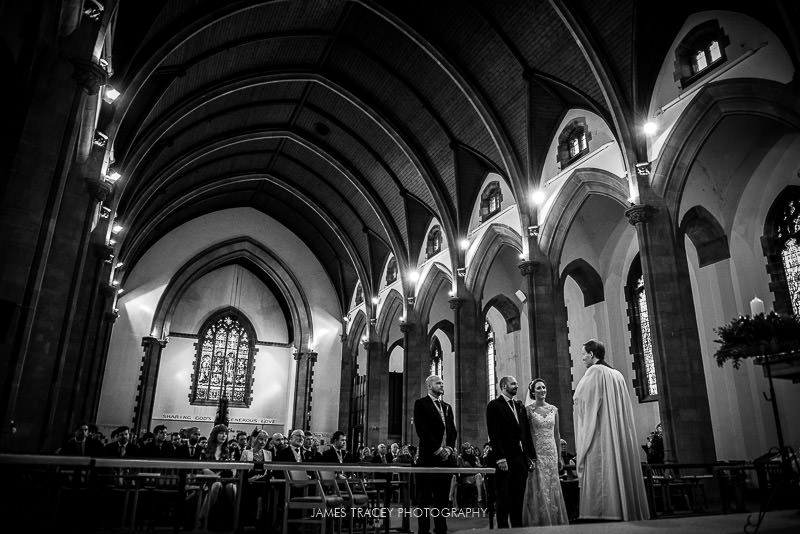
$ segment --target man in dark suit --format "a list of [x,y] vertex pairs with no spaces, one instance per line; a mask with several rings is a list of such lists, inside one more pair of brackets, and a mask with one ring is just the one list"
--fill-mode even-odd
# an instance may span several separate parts
[[89,435],[89,425],[84,422],[80,422],[75,426],[74,437],[70,438],[64,446],[60,450],[58,454],[76,456],[97,456],[102,453],[103,445],[98,441]]
[[347,442],[346,434],[338,429],[333,435],[331,440],[332,446],[321,455],[321,461],[327,463],[341,463],[339,464],[353,463],[353,458],[350,452],[346,450]]
[[302,450],[302,446],[305,437],[303,431],[298,429],[299,430],[293,430],[290,435],[289,446],[281,450],[277,450],[274,460],[278,462],[295,462],[299,463],[303,462]]
[[199,461],[202,457],[203,449],[200,445],[199,442],[201,435],[199,429],[196,427],[192,427],[187,430],[188,436],[188,442],[178,446],[175,453],[175,457],[180,459],[195,460]]
[[130,441],[130,429],[126,426],[120,426],[113,433],[115,440],[107,445],[103,449],[103,456],[117,458],[140,457],[140,451],[138,446]]
[[149,458],[171,458],[175,457],[175,451],[171,443],[167,438],[167,429],[165,425],[157,425],[153,430],[154,440],[142,448],[142,456]]
[[[413,417],[414,424],[419,440],[419,450],[417,466],[424,467],[448,467],[457,465],[454,450],[457,432],[452,407],[443,401],[444,383],[440,376],[432,375],[426,379],[428,395],[415,401]],[[450,474],[420,474],[417,478],[417,500],[420,508],[447,508],[449,498]],[[439,534],[446,534],[447,530],[446,520],[442,513],[434,514],[434,533]],[[430,534],[430,516],[426,513],[422,513],[418,521],[419,526],[417,534]]]
[[375,454],[372,459],[372,463],[378,463],[387,464],[393,462],[393,457],[391,452],[387,452],[387,449],[385,444],[382,443],[378,445],[377,450]]
[[525,409],[522,403],[515,399],[518,387],[516,379],[510,375],[499,380],[501,395],[488,403],[486,412],[488,432],[496,467],[495,480],[498,528],[508,528],[510,519],[511,527],[522,527],[522,510],[527,474],[536,456]]

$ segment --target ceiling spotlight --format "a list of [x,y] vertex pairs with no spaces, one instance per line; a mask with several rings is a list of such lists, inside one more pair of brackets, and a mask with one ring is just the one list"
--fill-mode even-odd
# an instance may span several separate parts
[[105,88],[103,98],[104,101],[110,104],[114,102],[120,95],[121,93],[110,85],[106,85]]
[[652,121],[649,121],[644,124],[643,129],[644,133],[649,136],[653,135],[658,132],[658,127],[657,123]]
[[462,238],[459,242],[460,249],[462,250],[466,250],[469,248],[470,244],[469,240],[466,238]]
[[418,271],[414,270],[413,270],[408,273],[408,278],[411,282],[415,282],[414,283],[418,281],[420,276]]
[[546,194],[541,190],[537,190],[532,192],[530,198],[532,203],[536,205],[540,205],[544,203],[546,199]]
[[124,267],[124,262],[121,261],[116,264],[115,268],[117,268],[117,269],[122,267],[123,265]]
[[112,228],[112,233],[116,234],[122,231],[124,227],[118,223],[115,223]]

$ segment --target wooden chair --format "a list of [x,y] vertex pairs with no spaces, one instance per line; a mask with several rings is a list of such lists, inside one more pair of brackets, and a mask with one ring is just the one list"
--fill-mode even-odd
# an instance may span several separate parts
[[357,513],[356,510],[368,510],[370,507],[370,499],[360,479],[349,480],[338,476],[334,471],[321,471],[316,474],[323,485],[328,484],[335,485],[341,496],[348,511],[348,529],[350,533],[354,532],[355,515],[359,515],[363,520],[363,524],[362,533],[366,534],[369,522],[367,513]]
[[[331,510],[338,508],[344,508],[345,502],[335,485],[323,484],[319,477],[315,479],[309,479],[307,471],[293,470],[285,470],[285,502],[283,512],[283,527],[282,534],[288,534],[288,523],[299,524],[320,524],[320,534],[326,534],[327,520]],[[299,510],[301,514],[300,518],[289,519],[290,510]],[[316,490],[314,495],[308,494],[311,488]],[[310,512],[310,516],[304,516],[305,512]]]

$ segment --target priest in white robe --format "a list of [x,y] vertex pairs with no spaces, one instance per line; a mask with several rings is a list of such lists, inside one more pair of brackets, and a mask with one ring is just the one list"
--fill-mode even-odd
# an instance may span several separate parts
[[621,373],[605,363],[605,349],[601,342],[591,340],[584,343],[582,359],[588,370],[577,385],[574,396],[574,424],[576,440],[576,469],[580,487],[580,518],[591,520],[617,520],[630,521],[650,518],[640,460],[631,402],[626,383]]

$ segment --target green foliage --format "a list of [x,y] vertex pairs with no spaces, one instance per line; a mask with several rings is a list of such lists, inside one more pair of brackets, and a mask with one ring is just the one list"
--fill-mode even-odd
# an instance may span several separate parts
[[734,368],[738,369],[741,365],[741,359],[757,356],[778,354],[800,350],[800,319],[794,316],[782,315],[772,312],[766,315],[762,313],[755,316],[740,316],[734,319],[728,324],[714,329],[720,338],[714,341],[722,346],[714,353],[718,366],[722,367],[725,361],[732,360]]

